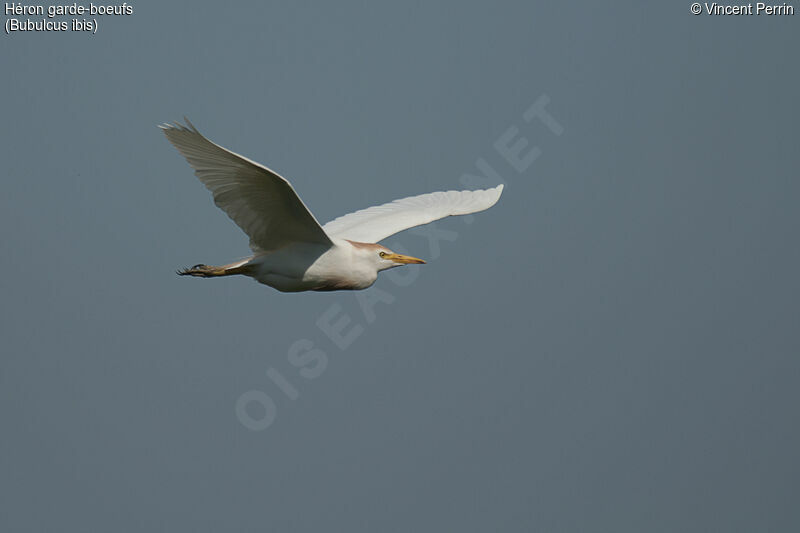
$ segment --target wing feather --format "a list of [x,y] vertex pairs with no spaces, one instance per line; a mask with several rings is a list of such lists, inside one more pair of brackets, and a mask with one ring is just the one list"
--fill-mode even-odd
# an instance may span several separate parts
[[484,190],[435,192],[401,199],[385,204],[368,208],[339,217],[325,224],[323,228],[327,234],[333,237],[360,242],[376,243],[391,235],[412,227],[426,224],[451,215],[464,215],[488,209],[498,201],[503,189],[502,184],[494,188]]
[[205,138],[186,118],[186,126],[179,124],[160,126],[167,138],[186,159],[200,180],[212,193],[215,204],[225,212],[250,238],[250,246],[255,251],[271,251],[295,242],[306,242],[331,246],[331,240],[286,179],[266,167],[222,147]]

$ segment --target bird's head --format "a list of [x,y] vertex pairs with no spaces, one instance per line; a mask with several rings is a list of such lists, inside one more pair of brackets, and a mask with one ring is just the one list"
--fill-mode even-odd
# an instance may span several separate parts
[[406,264],[424,264],[426,261],[410,256],[396,253],[381,245],[377,244],[347,241],[352,245],[361,261],[369,262],[377,271],[385,270]]
[[395,253],[388,249],[380,246],[376,251],[378,263],[378,270],[380,271],[406,264],[425,264],[425,261],[411,256]]

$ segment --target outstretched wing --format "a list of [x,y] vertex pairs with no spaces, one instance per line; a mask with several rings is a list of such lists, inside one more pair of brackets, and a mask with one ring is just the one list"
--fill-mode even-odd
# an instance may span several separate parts
[[187,160],[202,183],[212,192],[215,204],[225,212],[250,238],[250,246],[255,251],[272,251],[294,242],[305,242],[331,246],[332,242],[320,225],[298,196],[288,181],[266,167],[228,150],[208,140],[186,119],[186,126],[179,124],[160,126],[167,138]]
[[400,199],[386,204],[372,207],[342,216],[325,224],[323,228],[327,234],[333,237],[360,242],[376,243],[389,236],[409,228],[429,223],[451,215],[462,215],[486,210],[497,202],[503,190],[502,184],[492,189],[469,191],[459,191],[437,192]]

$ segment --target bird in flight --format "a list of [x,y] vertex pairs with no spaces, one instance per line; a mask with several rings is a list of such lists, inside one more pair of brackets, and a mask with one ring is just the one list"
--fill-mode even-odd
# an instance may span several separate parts
[[167,138],[186,159],[202,183],[211,191],[214,201],[249,237],[253,256],[222,266],[198,265],[182,270],[177,274],[201,277],[244,275],[283,292],[350,290],[368,289],[376,280],[378,272],[406,264],[425,263],[420,259],[393,252],[378,242],[398,232],[452,215],[464,215],[485,210],[494,205],[502,193],[503,185],[484,190],[436,192],[405,198],[344,215],[321,226],[287,180],[268,168],[211,142],[186,119],[186,124],[165,124],[160,126]]

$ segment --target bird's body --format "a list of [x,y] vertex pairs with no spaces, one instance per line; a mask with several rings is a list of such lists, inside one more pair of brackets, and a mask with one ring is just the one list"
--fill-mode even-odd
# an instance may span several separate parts
[[[335,240],[332,246],[326,249],[319,245],[295,244],[274,252],[258,255],[252,258],[248,263],[253,269],[249,275],[258,281],[284,292],[294,292],[310,290],[324,291],[348,289],[355,290],[367,288],[376,281],[378,270],[371,263],[370,258],[377,255],[377,248],[389,252],[384,248],[374,244],[352,242],[345,240]],[[385,267],[399,266],[399,263],[393,263]]]
[[395,253],[377,242],[388,236],[408,228],[428,223],[446,216],[467,214],[487,209],[499,199],[503,186],[485,190],[437,192],[403,199],[342,216],[321,227],[285,179],[263,166],[218,146],[201,135],[187,120],[188,127],[178,124],[161,126],[167,138],[186,158],[200,179],[213,194],[215,202],[251,237],[252,257],[219,267],[199,265],[183,270],[178,274],[205,277],[245,275],[283,292],[347,290],[365,289],[374,283],[380,271],[410,263],[425,263],[419,259]]
[[379,254],[383,252],[386,256],[393,253],[381,245],[336,239],[331,247],[326,248],[318,244],[295,243],[275,251],[256,254],[250,258],[219,267],[200,265],[178,272],[183,275],[193,275],[201,277],[212,277],[242,274],[253,278],[257,281],[283,292],[350,290],[358,290],[367,288],[375,282],[379,271],[398,266],[405,263],[425,263],[421,260],[396,254],[401,260],[382,259]]

